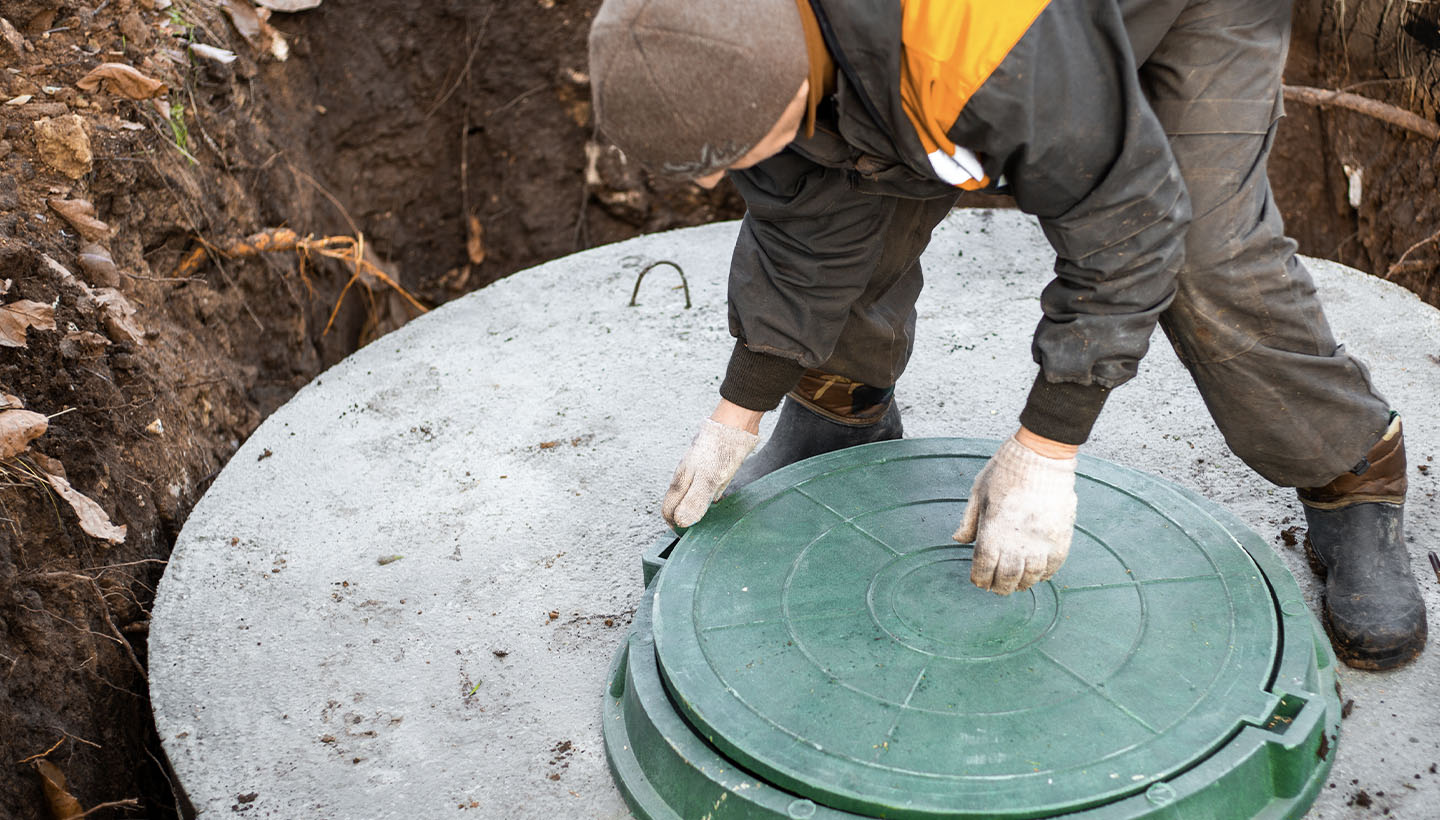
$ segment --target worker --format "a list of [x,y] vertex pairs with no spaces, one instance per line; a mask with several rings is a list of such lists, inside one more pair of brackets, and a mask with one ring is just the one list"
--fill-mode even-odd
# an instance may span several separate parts
[[[1406,466],[1400,418],[1372,386],[1366,367],[1336,343],[1271,196],[1265,165],[1281,113],[1281,74],[1289,38],[1290,3],[1273,0],[605,0],[590,29],[590,62],[597,127],[629,157],[655,172],[711,187],[727,174],[747,201],[729,277],[729,325],[736,340],[714,410],[684,454],[663,502],[663,515],[674,527],[692,526],[723,492],[804,457],[903,434],[894,392],[913,348],[922,253],[933,230],[965,191],[1007,192],[1038,221],[1057,256],[1031,351],[1039,369],[1014,432],[976,476],[955,541],[974,544],[971,582],[1003,596],[1053,576],[1068,555],[1076,514],[1075,459],[1110,393],[1134,376],[1157,322],[1191,374],[1230,449],[1267,480],[1298,490],[1308,523],[1307,550],[1327,578],[1324,613],[1337,654],[1350,665],[1379,670],[1408,662],[1425,647],[1427,621],[1402,532]],[[785,401],[769,441],[755,456],[760,418]]]

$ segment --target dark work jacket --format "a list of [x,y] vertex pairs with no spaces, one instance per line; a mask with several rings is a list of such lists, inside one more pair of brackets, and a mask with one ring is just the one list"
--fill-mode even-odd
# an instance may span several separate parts
[[[980,157],[987,186],[1002,179],[1022,210],[1036,216],[1056,253],[1055,278],[1042,292],[1043,317],[1034,335],[1033,356],[1042,369],[1021,420],[1041,435],[1083,442],[1109,390],[1134,376],[1159,316],[1172,299],[1190,213],[1185,187],[1163,130],[1142,94],[1124,18],[1115,0],[1053,0],[1023,29],[960,110],[944,136]],[[774,371],[821,365],[834,349],[850,305],[843,302],[874,272],[875,251],[861,239],[874,235],[885,197],[954,198],[959,189],[940,180],[902,100],[902,16],[912,4],[964,3],[977,16],[993,5],[981,0],[810,0],[838,71],[837,88],[813,137],[799,139],[771,160],[731,175],[748,203],[732,264],[731,331],[755,359],[773,365],[770,377],[750,381],[775,390]],[[766,302],[809,304],[790,321],[764,308]],[[734,364],[722,392],[746,392]]]

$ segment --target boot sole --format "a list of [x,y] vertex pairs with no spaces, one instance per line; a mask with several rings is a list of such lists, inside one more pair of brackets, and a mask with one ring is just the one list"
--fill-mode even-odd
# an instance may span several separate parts
[[[1338,639],[1332,623],[1326,594],[1322,592],[1322,609],[1324,616],[1321,621],[1337,657],[1349,667],[1370,671],[1386,671],[1405,665],[1417,657],[1425,647],[1424,640],[1417,646],[1403,646],[1382,652],[1354,650]],[[1328,567],[1315,549],[1307,533],[1304,544],[1307,561],[1313,573],[1323,582],[1328,579]]]

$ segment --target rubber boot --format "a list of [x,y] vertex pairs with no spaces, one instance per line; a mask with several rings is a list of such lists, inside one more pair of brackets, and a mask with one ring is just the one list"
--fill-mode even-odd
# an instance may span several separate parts
[[726,491],[727,495],[760,477],[795,462],[820,454],[868,443],[903,438],[903,430],[899,409],[892,397],[877,419],[866,423],[851,423],[836,419],[792,395],[787,395],[775,427],[767,443],[742,464]]
[[1395,416],[1385,436],[1356,468],[1322,487],[1298,490],[1308,524],[1305,546],[1313,570],[1325,581],[1324,616],[1337,657],[1352,667],[1373,670],[1391,669],[1411,661],[1424,649],[1428,633],[1424,603],[1412,572],[1403,527],[1406,464],[1400,419]]

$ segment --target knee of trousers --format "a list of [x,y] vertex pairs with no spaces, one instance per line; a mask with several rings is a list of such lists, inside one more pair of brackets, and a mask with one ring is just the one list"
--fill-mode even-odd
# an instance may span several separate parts
[[[1304,270],[1293,262],[1293,244],[1282,236],[1240,246],[1235,238],[1217,240],[1217,245],[1187,262],[1177,276],[1175,297],[1160,322],[1180,358],[1190,363],[1218,363],[1243,354],[1274,336],[1320,336],[1300,344],[1316,353],[1326,351],[1328,331],[1317,305],[1312,309],[1303,297],[1309,292],[1313,303],[1313,289]],[[1287,326],[1299,323],[1299,330]]]
[[1253,351],[1215,363],[1186,363],[1215,422],[1231,451],[1259,474],[1274,484],[1290,487],[1321,486],[1353,467],[1368,451],[1390,420],[1390,404],[1374,389],[1365,366],[1338,347],[1330,356],[1311,356],[1257,346]]
[[1198,218],[1187,233],[1185,262],[1176,277],[1176,297],[1161,321],[1178,355],[1187,362],[1206,363],[1221,362],[1262,345],[1310,355],[1329,356],[1336,346],[1310,274],[1295,254],[1297,243],[1285,236],[1282,220],[1267,189],[1254,207],[1239,206],[1226,213],[1211,212]]

